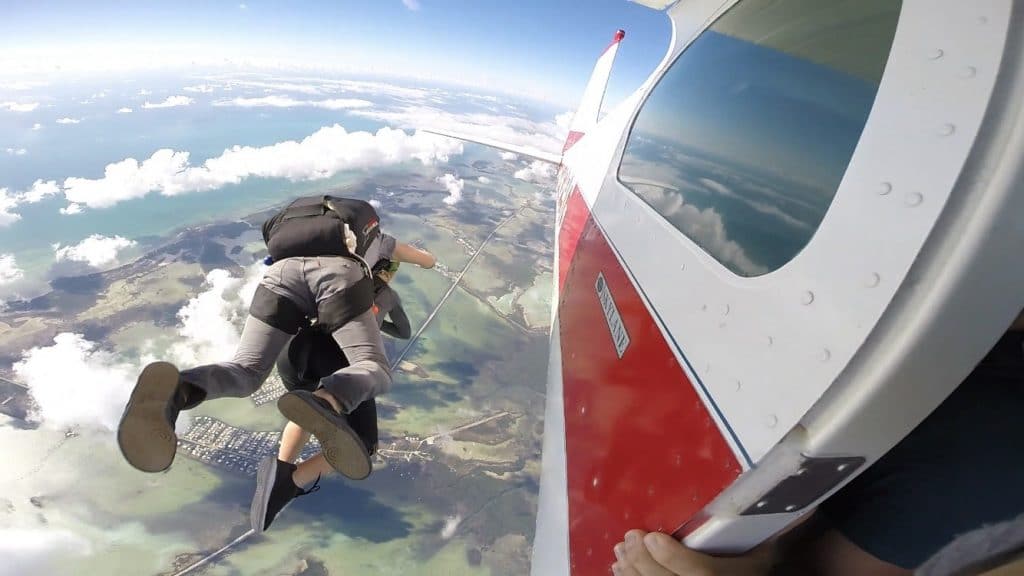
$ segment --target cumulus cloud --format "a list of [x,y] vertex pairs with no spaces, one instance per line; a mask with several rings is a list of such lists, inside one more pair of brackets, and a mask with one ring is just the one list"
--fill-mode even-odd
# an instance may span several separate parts
[[462,194],[464,187],[464,181],[452,173],[447,173],[435,179],[447,189],[449,196],[443,199],[443,202],[449,205],[453,205],[457,203],[461,200]]
[[59,212],[63,215],[71,215],[80,214],[83,210],[80,204],[72,203],[65,207],[60,208]]
[[478,176],[478,181],[482,184],[488,184],[492,182],[492,180],[486,176],[480,176],[479,178]]
[[68,117],[64,117],[56,120],[56,124],[78,124],[82,120]]
[[60,429],[75,426],[114,431],[137,377],[139,366],[121,360],[111,353],[98,348],[97,344],[85,339],[81,334],[61,333],[54,337],[52,345],[32,348],[23,354],[23,358],[12,367],[20,380],[27,384],[39,410],[34,417],[44,425]]
[[503,152],[498,153],[501,159],[507,161],[513,161],[517,159],[518,155],[512,152]]
[[119,114],[133,113],[133,109],[129,107],[123,107],[117,110],[118,115]]
[[38,178],[27,191],[11,193],[7,188],[0,188],[0,228],[21,219],[21,215],[11,211],[24,203],[36,203],[49,196],[57,194],[59,190],[55,181],[44,181]]
[[19,202],[17,196],[9,194],[7,188],[0,188],[0,227],[7,226],[21,219],[21,215],[11,211],[18,206]]
[[554,177],[556,173],[556,167],[550,163],[537,160],[533,160],[530,165],[519,170],[514,173],[515,178],[529,182],[539,183],[546,182],[550,182]]
[[419,0],[402,0],[403,5],[408,9],[412,11],[418,11],[421,7]]
[[[198,93],[212,93],[215,89],[215,87],[210,85],[204,84],[199,85],[184,87],[183,90],[187,92]],[[243,3],[242,7],[246,6]]]
[[76,245],[63,246],[59,244],[54,244],[55,257],[58,262],[66,260],[71,261],[84,262],[95,268],[100,268],[117,263],[119,251],[134,246],[136,242],[119,236],[107,237],[97,234],[93,234]]
[[253,107],[276,107],[281,108],[304,107],[313,107],[334,110],[369,107],[373,105],[371,101],[356,99],[297,100],[288,96],[271,95],[259,98],[238,98],[214,102],[214,106]]
[[168,96],[164,101],[156,103],[152,103],[147,100],[141,107],[145,109],[155,109],[186,106],[193,104],[195,100],[189,97],[181,95]]
[[382,206],[381,202],[376,199],[372,199],[368,201],[370,205],[379,210]]
[[43,126],[41,123],[34,123],[32,127],[32,130],[35,131],[41,130]]
[[44,181],[41,179],[37,179],[28,190],[17,195],[20,202],[29,203],[36,203],[50,196],[57,195],[60,191],[56,181],[52,180]]
[[3,559],[3,571],[8,574],[35,574],[54,573],[56,567],[51,564],[55,556],[71,553],[82,556],[91,555],[92,549],[87,540],[67,530],[48,528],[34,528],[8,528],[0,529],[0,555]]
[[197,365],[230,359],[234,354],[253,294],[263,273],[262,263],[256,263],[249,267],[243,277],[234,277],[227,270],[215,269],[207,274],[204,285],[205,290],[186,304],[177,314],[181,323],[177,332],[183,339],[169,348],[170,358],[182,365]]
[[333,125],[319,130],[301,141],[287,141],[264,147],[235,146],[197,166],[190,165],[188,152],[161,149],[142,162],[129,158],[106,166],[104,176],[98,179],[68,178],[63,183],[64,194],[69,202],[95,208],[109,207],[121,201],[142,197],[152,191],[168,196],[216,189],[228,184],[236,184],[249,177],[282,178],[297,181],[330,178],[342,170],[363,169],[416,160],[425,165],[448,160],[449,155],[462,153],[462,145],[450,139],[420,132],[410,135],[398,129],[383,128],[375,133],[346,131],[341,125]]
[[27,149],[23,148],[6,148],[5,150],[8,155],[18,156],[22,156],[27,154]]
[[16,259],[13,254],[0,254],[0,285],[12,283],[23,278],[23,271],[17,267]]
[[702,210],[695,206],[684,201],[683,195],[671,190],[666,190],[651,186],[645,189],[644,198],[662,215],[689,237],[695,240],[718,260],[731,263],[734,267],[750,275],[757,275],[767,272],[767,268],[751,259],[745,252],[742,246],[729,238],[725,223],[721,215],[711,207]]
[[12,112],[30,112],[38,108],[39,104],[38,102],[21,103],[12,101],[6,101],[4,102],[0,102],[0,109],[5,109]]

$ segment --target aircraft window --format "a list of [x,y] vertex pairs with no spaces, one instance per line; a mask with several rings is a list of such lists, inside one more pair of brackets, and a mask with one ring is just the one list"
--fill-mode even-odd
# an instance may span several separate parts
[[619,170],[619,180],[726,267],[742,276],[756,276],[775,270],[791,260],[810,240],[831,204],[869,115],[892,44],[901,6],[899,0],[742,0],[696,39],[678,58],[650,94],[635,121]]

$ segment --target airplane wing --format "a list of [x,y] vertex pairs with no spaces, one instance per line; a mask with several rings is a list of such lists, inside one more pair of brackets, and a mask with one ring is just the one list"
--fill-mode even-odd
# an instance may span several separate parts
[[444,136],[487,146],[501,150],[518,154],[532,159],[550,163],[556,165],[561,165],[561,155],[556,153],[541,150],[529,147],[505,143],[483,137],[439,129],[429,128],[421,128],[420,130],[433,134]]

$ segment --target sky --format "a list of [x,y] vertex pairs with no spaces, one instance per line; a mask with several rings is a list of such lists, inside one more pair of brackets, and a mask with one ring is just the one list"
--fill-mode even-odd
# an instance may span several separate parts
[[218,64],[248,68],[269,66],[295,70],[305,69],[409,77],[459,84],[529,97],[574,109],[595,61],[618,27],[626,30],[609,89],[608,102],[617,102],[633,91],[663,58],[671,35],[671,26],[665,14],[622,0],[588,0],[583,11],[578,0],[523,0],[516,2],[453,0],[315,0],[298,2],[185,0],[176,2],[56,1],[6,1],[0,8],[0,76],[20,80],[42,73],[44,80],[85,71]]

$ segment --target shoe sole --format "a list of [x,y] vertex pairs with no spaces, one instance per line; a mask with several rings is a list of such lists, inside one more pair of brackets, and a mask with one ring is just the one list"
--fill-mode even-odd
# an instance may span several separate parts
[[269,503],[269,499],[275,485],[276,475],[276,458],[267,457],[260,464],[258,469],[256,490],[250,510],[251,527],[256,534],[264,533],[265,528],[267,507]]
[[319,409],[296,395],[289,393],[278,399],[278,409],[285,417],[316,437],[321,447],[321,452],[328,463],[342,475],[354,480],[363,480],[372,472],[372,465],[362,441],[356,433],[344,422],[337,422]]
[[143,472],[153,473],[167,470],[173,461],[177,446],[177,439],[173,426],[167,422],[166,410],[176,391],[179,380],[179,372],[174,365],[164,362],[155,362],[146,366],[140,375],[125,410],[119,425],[117,437],[121,452],[130,465]]

